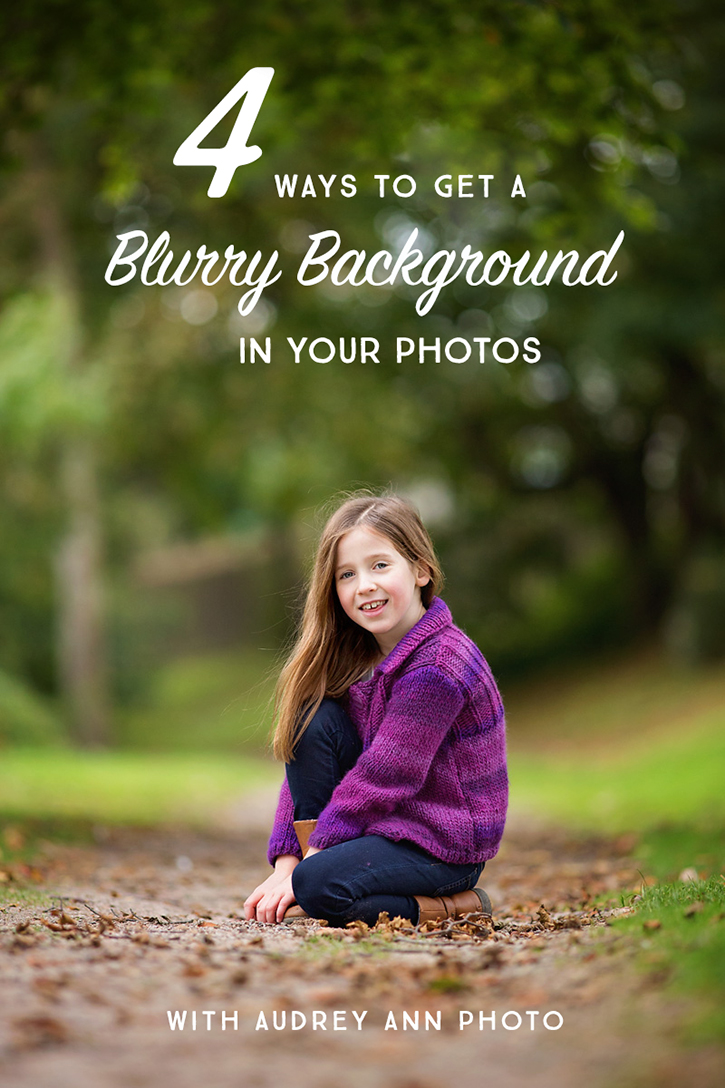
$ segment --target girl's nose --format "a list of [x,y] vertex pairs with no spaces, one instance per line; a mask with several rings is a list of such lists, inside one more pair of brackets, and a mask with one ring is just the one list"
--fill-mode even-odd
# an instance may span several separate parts
[[358,590],[362,593],[370,590],[376,588],[376,583],[372,572],[363,572],[360,577],[358,585]]

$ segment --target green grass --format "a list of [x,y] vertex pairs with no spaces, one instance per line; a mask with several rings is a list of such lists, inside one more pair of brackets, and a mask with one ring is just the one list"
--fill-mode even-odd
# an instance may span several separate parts
[[630,738],[619,737],[608,744],[604,735],[597,746],[572,742],[566,749],[559,747],[556,752],[528,752],[520,746],[514,746],[510,760],[513,807],[580,827],[609,832],[649,829],[663,822],[705,825],[725,825],[725,705],[720,709],[693,713],[681,731],[651,736],[646,744],[636,734],[636,724]]
[[16,907],[43,908],[50,907],[53,897],[32,887],[18,885],[14,883],[0,885],[0,913],[7,908]]
[[[575,831],[592,830],[602,834],[637,832],[634,852],[648,878],[658,881],[635,900],[636,913],[613,923],[625,940],[628,953],[653,986],[689,996],[683,1018],[683,1037],[694,1042],[725,1041],[722,1012],[725,980],[725,840],[725,671],[721,666],[698,670],[677,669],[652,655],[637,655],[579,668],[567,677],[553,676],[528,683],[505,697],[509,726],[512,809],[523,815],[564,823]],[[704,879],[690,883],[678,880],[684,869],[693,869]],[[691,903],[703,903],[702,909],[686,914]],[[659,922],[659,928],[645,928],[646,922]]]
[[645,872],[659,882],[675,882],[684,870],[694,869],[701,878],[725,873],[725,829],[722,824],[700,827],[690,824],[659,825],[658,827],[645,831],[636,847],[637,858],[641,859]]
[[28,750],[5,750],[0,761],[0,812],[5,819],[21,819],[29,816],[51,818],[86,818],[94,821],[147,824],[162,821],[201,822],[246,792],[280,781],[280,767],[269,760],[250,757],[180,753],[80,752],[69,750]]
[[627,935],[637,953],[636,962],[658,986],[665,984],[671,989],[695,995],[696,1003],[683,1024],[683,1035],[691,1042],[716,1040],[725,1041],[725,1018],[721,1015],[725,973],[725,878],[712,876],[705,880],[664,884],[644,889],[635,914],[612,922],[614,928]]
[[90,843],[94,840],[93,821],[87,817],[43,817],[16,813],[14,819],[0,809],[0,867],[4,864],[32,862],[45,842],[51,840],[55,843]]

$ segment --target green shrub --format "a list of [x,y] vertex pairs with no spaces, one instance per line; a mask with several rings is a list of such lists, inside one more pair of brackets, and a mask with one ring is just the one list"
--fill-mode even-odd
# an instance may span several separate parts
[[0,745],[21,745],[25,746],[62,745],[65,739],[62,721],[43,699],[34,693],[19,680],[0,670]]

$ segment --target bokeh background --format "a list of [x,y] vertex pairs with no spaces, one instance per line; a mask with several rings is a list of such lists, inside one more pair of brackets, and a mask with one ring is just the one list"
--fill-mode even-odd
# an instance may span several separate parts
[[[107,843],[117,824],[167,828],[183,863],[212,832],[236,837],[244,856],[261,839],[282,771],[268,753],[274,679],[296,621],[323,508],[341,489],[394,487],[416,501],[440,551],[453,617],[480,644],[499,682],[507,710],[512,791],[511,839],[486,875],[501,886],[523,843],[555,873],[560,846],[607,837],[605,855],[629,853],[643,880],[620,898],[639,907],[619,931],[647,984],[677,1011],[683,1063],[667,1083],[683,1083],[700,1059],[722,1068],[725,887],[725,408],[723,87],[725,19],[717,0],[529,0],[408,3],[270,0],[253,5],[191,0],[25,0],[0,12],[0,906],[47,902],[35,888],[49,844]],[[415,226],[424,249],[596,250],[626,231],[610,287],[448,287],[427,317],[417,317],[412,290],[299,287],[294,274],[313,230],[336,229],[345,249],[397,249]],[[106,285],[103,274],[121,232],[169,230],[175,254],[200,247],[281,253],[283,275],[245,319],[237,313],[238,287]],[[272,65],[276,72],[251,136],[264,155],[238,171],[224,199],[207,198],[211,168],[172,166],[177,147],[248,69]],[[544,349],[538,364],[395,362],[395,337],[538,337]],[[285,337],[379,339],[380,364],[292,362]],[[357,176],[357,196],[278,198],[274,174]],[[445,200],[432,192],[439,174],[495,174],[489,199]],[[643,1038],[639,1086],[665,1083],[655,1068],[663,1029],[656,1003]],[[377,196],[374,174],[411,174],[419,185],[411,199]],[[273,338],[273,362],[240,365],[241,337]],[[581,892],[584,904],[613,906],[611,883],[593,878]],[[205,143],[225,144],[236,109]],[[516,173],[525,181],[526,199],[508,197]],[[601,956],[590,964],[593,985],[606,974]]]
[[[242,791],[280,777],[266,752],[275,669],[294,625],[323,504],[342,488],[393,486],[416,500],[441,552],[452,613],[490,659],[509,710],[515,807],[584,827],[665,834],[660,875],[697,863],[706,875],[722,866],[725,687],[725,330],[723,326],[723,17],[715,0],[532,3],[296,4],[224,5],[195,0],[68,4],[31,0],[0,15],[2,145],[0,215],[0,806],[9,822],[74,817],[96,820],[208,819]],[[396,248],[415,226],[427,248],[594,250],[626,231],[612,287],[448,287],[428,317],[417,317],[409,289],[300,288],[294,273],[312,230],[337,229],[346,248]],[[244,320],[236,312],[239,290],[229,286],[109,287],[102,278],[119,232],[169,230],[174,251],[234,247],[280,253],[284,274]],[[226,198],[208,199],[209,168],[172,166],[176,147],[243,74],[257,64],[277,70],[252,135],[265,154],[236,173]],[[538,336],[544,356],[535,364],[394,362],[394,337]],[[382,341],[380,365],[293,363],[285,347],[270,364],[239,365],[239,337],[361,337]],[[356,174],[358,196],[278,199],[273,174]],[[432,194],[440,173],[496,174],[490,199],[447,200]],[[414,175],[419,189],[410,200],[376,195],[377,173]],[[525,181],[527,199],[508,197],[516,173]],[[235,110],[207,143],[225,143]]]

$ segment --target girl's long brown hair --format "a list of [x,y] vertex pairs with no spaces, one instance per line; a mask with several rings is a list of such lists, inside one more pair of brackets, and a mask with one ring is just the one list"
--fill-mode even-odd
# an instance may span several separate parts
[[341,698],[353,682],[362,678],[379,656],[379,648],[373,635],[349,619],[339,603],[335,583],[337,545],[342,536],[352,529],[363,525],[389,539],[395,549],[413,565],[420,565],[430,572],[430,581],[420,589],[423,605],[427,608],[442,584],[442,576],[431,540],[412,504],[398,496],[390,494],[378,496],[368,491],[349,496],[329,518],[322,532],[315,559],[298,637],[278,681],[276,699],[278,717],[273,748],[276,757],[287,762],[292,760],[295,745],[324,697]]

